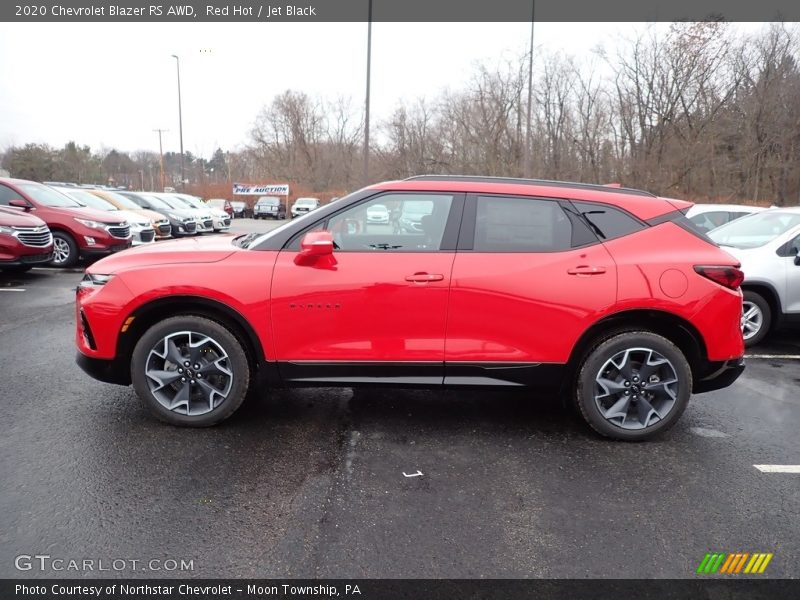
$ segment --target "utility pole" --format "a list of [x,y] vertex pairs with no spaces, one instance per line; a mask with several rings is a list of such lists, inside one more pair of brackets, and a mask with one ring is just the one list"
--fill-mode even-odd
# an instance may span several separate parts
[[530,43],[529,66],[526,127],[526,136],[525,140],[523,173],[525,178],[531,178],[531,147],[532,143],[531,126],[532,96],[533,60],[534,44],[535,3],[535,0],[531,0],[531,28]]
[[154,129],[153,131],[158,133],[159,141],[160,163],[160,168],[161,192],[163,192],[165,187],[164,172],[164,160],[163,156],[162,135],[163,132],[167,132],[170,130],[164,129]]
[[180,154],[181,182],[181,192],[185,191],[184,155],[182,129],[182,108],[181,95],[180,74],[179,57],[176,55],[170,55],[176,59],[177,73],[178,97],[179,119]]
[[370,128],[370,86],[371,64],[371,40],[372,18],[372,0],[368,0],[368,33],[367,56],[366,88],[365,111],[364,148],[363,183],[365,186],[369,184],[369,160],[370,144],[369,140]]

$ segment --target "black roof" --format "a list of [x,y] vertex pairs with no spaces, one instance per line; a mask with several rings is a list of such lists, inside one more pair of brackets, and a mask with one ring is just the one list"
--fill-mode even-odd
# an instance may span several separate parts
[[501,183],[525,185],[533,185],[579,189],[652,197],[657,197],[656,195],[646,191],[631,188],[604,186],[606,185],[557,181],[520,178],[485,176],[451,175],[434,175],[429,174],[409,177],[404,181],[457,181],[483,183]]

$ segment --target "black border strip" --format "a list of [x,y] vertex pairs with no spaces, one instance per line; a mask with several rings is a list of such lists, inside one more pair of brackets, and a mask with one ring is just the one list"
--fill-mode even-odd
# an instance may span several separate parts
[[[90,598],[101,600],[128,600],[132,598],[187,599],[231,598],[245,600],[272,598],[315,599],[333,597],[367,600],[414,600],[466,598],[499,599],[618,600],[624,598],[683,600],[690,598],[724,598],[728,600],[772,600],[798,597],[800,593],[800,579],[762,579],[763,576],[735,575],[727,577],[711,575],[694,575],[695,579],[629,579],[584,579],[580,580],[528,579],[307,579],[96,579],[1,580],[0,595],[3,599],[32,598],[39,600],[83,600]],[[66,590],[85,588],[101,588],[100,594],[80,593],[52,593],[62,587]],[[127,594],[119,593],[123,586],[162,591]],[[43,589],[45,593],[23,594],[16,590],[17,585]],[[306,593],[284,593],[284,585],[298,590],[303,588],[313,590]],[[258,588],[277,588],[277,593],[256,593]],[[257,588],[248,593],[248,585]],[[215,591],[200,592],[203,588]],[[358,593],[352,592],[357,585]]]
[[[800,4],[795,0],[760,0],[756,2],[735,2],[725,0],[537,0],[520,0],[372,0],[372,20],[376,22],[530,22],[533,13],[537,22],[650,22],[723,20],[745,22],[800,21]],[[368,20],[370,0],[307,0],[291,4],[273,3],[256,0],[188,0],[171,4],[140,0],[121,0],[113,2],[94,0],[16,0],[0,3],[0,21],[23,22],[364,22]]]

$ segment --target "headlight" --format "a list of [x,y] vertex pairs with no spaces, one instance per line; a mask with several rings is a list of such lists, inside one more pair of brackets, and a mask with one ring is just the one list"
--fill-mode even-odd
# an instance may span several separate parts
[[86,273],[80,283],[78,287],[81,288],[97,287],[105,285],[113,276],[113,274],[92,274]]
[[77,218],[73,218],[78,222],[89,228],[98,229],[104,229],[106,224],[90,220],[88,220]]
[[15,231],[12,227],[4,226],[0,225],[0,233],[2,233],[12,235],[16,232]]

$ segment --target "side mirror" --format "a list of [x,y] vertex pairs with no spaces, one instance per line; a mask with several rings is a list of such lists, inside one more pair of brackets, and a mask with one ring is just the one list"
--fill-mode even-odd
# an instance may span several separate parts
[[32,209],[31,205],[25,201],[21,199],[11,199],[8,204],[10,207],[21,208],[28,212]]
[[314,231],[306,234],[301,241],[301,254],[305,256],[323,256],[333,254],[334,246],[334,241],[331,233],[327,231]]
[[794,259],[794,264],[800,266],[800,249],[798,249],[798,251]]

